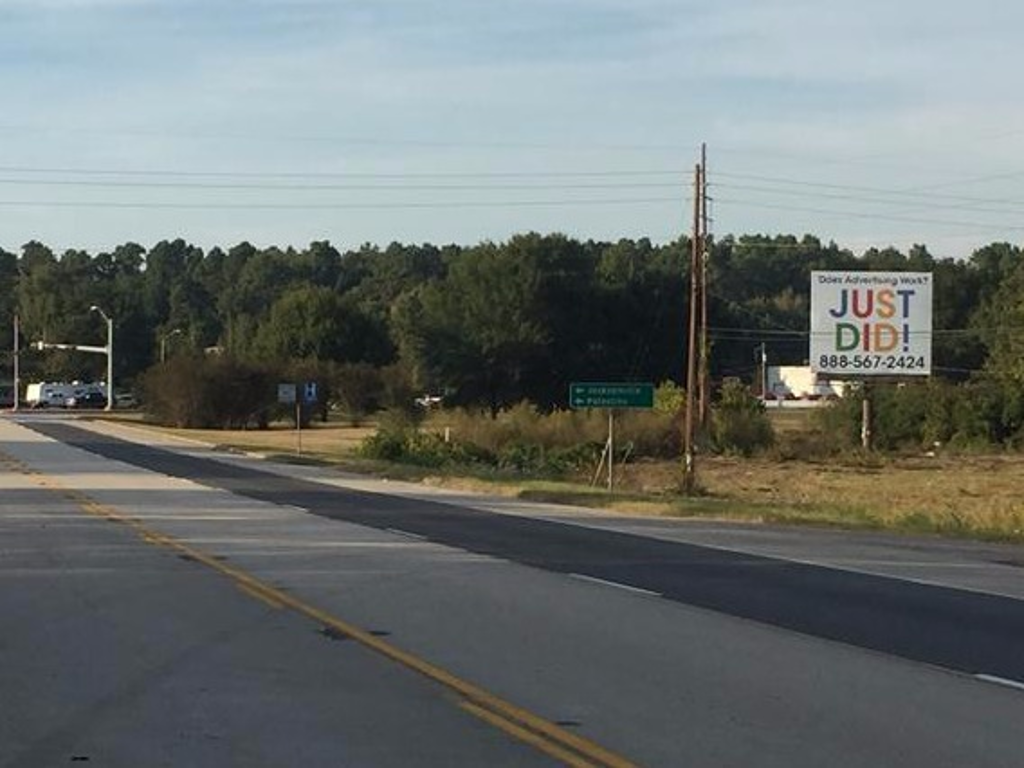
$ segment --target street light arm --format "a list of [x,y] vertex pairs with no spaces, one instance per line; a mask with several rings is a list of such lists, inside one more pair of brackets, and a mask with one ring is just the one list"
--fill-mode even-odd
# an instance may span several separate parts
[[166,353],[169,339],[184,332],[182,328],[175,328],[161,335],[160,340],[160,362],[162,363],[166,361]]
[[107,346],[102,347],[90,345],[83,345],[37,341],[29,346],[40,351],[48,349],[54,349],[105,354],[109,351]]

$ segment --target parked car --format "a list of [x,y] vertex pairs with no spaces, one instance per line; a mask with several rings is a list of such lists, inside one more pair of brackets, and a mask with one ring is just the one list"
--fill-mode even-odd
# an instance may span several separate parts
[[137,399],[132,393],[116,393],[115,396],[114,406],[117,408],[133,409],[139,406]]
[[107,399],[105,394],[101,392],[93,391],[70,397],[65,400],[65,407],[70,408],[101,408],[107,406]]

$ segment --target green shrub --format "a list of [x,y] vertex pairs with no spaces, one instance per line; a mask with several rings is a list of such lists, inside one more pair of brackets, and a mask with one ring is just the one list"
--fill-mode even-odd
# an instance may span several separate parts
[[438,431],[448,430],[457,441],[476,445],[498,455],[506,446],[514,444],[532,444],[548,449],[596,441],[603,443],[607,430],[607,417],[598,411],[556,411],[549,414],[541,414],[529,403],[521,403],[498,414],[496,419],[485,418],[483,412],[460,409],[442,411],[431,415],[428,423],[431,428]]
[[[899,383],[871,382],[873,449],[885,451],[933,449],[938,444],[961,450],[980,450],[997,446],[1012,447],[1024,443],[1024,393],[1019,387],[990,378],[978,378],[967,382],[955,384],[938,380]],[[860,446],[863,390],[857,388],[832,405],[817,412],[815,421],[817,428],[846,448]]]
[[499,469],[513,470],[523,474],[558,476],[592,470],[599,460],[603,447],[603,443],[587,443],[571,446],[548,448],[534,444],[513,443],[504,447],[497,455],[497,465]]
[[[607,415],[597,412],[558,412],[546,415],[540,414],[529,405],[521,404],[492,419],[484,414],[459,410],[436,413],[425,428],[419,429],[407,415],[390,411],[382,416],[378,432],[361,444],[360,453],[363,457],[431,467],[459,466],[478,466],[537,476],[558,476],[592,471],[599,459],[606,438]],[[671,418],[661,417],[661,432],[651,430],[651,421],[632,422],[626,431],[620,434],[622,446],[631,441],[630,434],[655,434],[651,441],[658,444],[668,439],[664,433],[671,429]]]
[[[496,419],[484,418],[482,413],[462,409],[442,411],[431,416],[428,423],[436,432],[448,429],[456,441],[476,445],[496,454],[506,451],[522,450],[522,446],[535,446],[549,453],[591,444],[604,445],[608,429],[608,416],[605,410],[575,410],[540,413],[529,404],[522,403],[498,414]],[[633,443],[633,455],[654,457],[673,458],[679,454],[680,434],[677,415],[668,412],[622,410],[615,415],[616,442],[622,444]]]
[[415,402],[417,391],[414,373],[407,365],[397,363],[378,369],[380,392],[379,405],[391,411],[400,411],[412,417],[422,417],[422,410]]
[[276,407],[276,375],[271,368],[244,362],[228,355],[201,356],[179,355],[148,370],[143,376],[142,385],[147,416],[159,423],[185,428],[238,429],[253,427],[266,428],[271,411]]
[[686,399],[686,394],[685,390],[674,382],[670,381],[665,381],[658,385],[655,391],[654,404],[654,410],[662,413],[666,413],[674,415],[684,408]]
[[397,462],[402,461],[406,454],[406,436],[400,432],[384,430],[378,430],[376,433],[364,439],[361,444],[358,451],[359,455],[369,459]]
[[772,445],[774,441],[774,432],[770,421],[765,413],[763,404],[750,391],[747,386],[736,380],[727,380],[724,384],[718,401],[712,411],[711,427],[713,444],[717,450],[724,453],[735,453],[747,456]]
[[403,463],[432,468],[454,465],[470,465],[477,464],[490,466],[496,463],[495,457],[479,447],[445,440],[441,435],[422,431],[406,425],[382,426],[375,434],[364,440],[359,449],[359,455],[365,458]]
[[925,444],[925,423],[930,401],[927,384],[909,383],[902,383],[895,386],[872,386],[870,394],[872,401],[872,434],[873,446],[880,450],[918,449]]
[[512,469],[522,472],[534,472],[545,463],[545,452],[543,447],[535,444],[525,444],[516,442],[504,446],[498,453],[497,459],[499,468],[506,469]]
[[585,470],[589,473],[596,467],[604,447],[602,443],[587,443],[555,449],[548,454],[548,465],[553,471],[563,473],[577,473]]
[[840,398],[814,412],[812,419],[812,424],[816,431],[830,438],[837,451],[853,449],[861,445],[861,396],[859,390],[854,389],[849,391]]
[[346,414],[353,425],[358,425],[368,415],[375,412],[381,407],[382,377],[380,370],[366,363],[347,363],[336,366],[332,373],[332,392],[334,404]]

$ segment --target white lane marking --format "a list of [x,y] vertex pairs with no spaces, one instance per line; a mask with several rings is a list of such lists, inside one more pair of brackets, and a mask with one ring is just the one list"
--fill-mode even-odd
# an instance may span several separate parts
[[662,597],[662,594],[654,591],[629,585],[611,581],[583,574],[573,573],[569,573],[570,577],[592,583],[615,588],[635,593],[656,597]]
[[421,541],[426,541],[428,537],[423,535],[417,534],[399,529],[395,528],[386,528],[385,530],[390,533]]
[[923,568],[946,569],[966,568],[989,569],[993,566],[993,562],[951,562],[929,561],[905,561],[878,559],[874,560],[862,559],[838,559],[834,562],[841,567],[850,566],[885,566],[901,568]]
[[289,504],[279,505],[286,509],[297,511],[301,513],[309,513],[310,509],[296,505]]
[[997,676],[980,673],[973,676],[978,680],[999,685],[1017,690],[1024,691],[1024,682],[1022,682]]
[[[604,525],[550,516],[537,516],[533,519],[547,520],[568,526],[578,527],[590,530],[618,532],[659,541],[687,545],[709,550],[750,555],[779,564],[793,563],[842,572],[871,576],[909,583],[980,595],[1005,598],[1024,603],[1024,594],[953,583],[942,579],[915,578],[909,575],[887,571],[884,567],[874,568],[860,568],[842,564],[850,558],[831,561],[797,557],[783,553],[769,551],[754,545],[737,544],[732,546],[711,543],[701,540],[699,536],[688,538],[682,528],[678,529],[684,536],[672,536],[670,531],[663,533],[633,526]],[[1004,570],[1014,567],[1003,563],[989,563],[987,567],[997,570]],[[901,564],[899,560],[882,561],[897,567]],[[689,521],[681,519],[674,523],[681,526]],[[795,526],[792,531],[798,534],[802,530]]]

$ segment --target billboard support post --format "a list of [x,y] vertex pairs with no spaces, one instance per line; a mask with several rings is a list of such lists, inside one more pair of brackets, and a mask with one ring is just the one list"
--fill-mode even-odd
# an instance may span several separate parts
[[613,473],[614,451],[614,409],[608,409],[608,436],[607,440],[608,458],[608,465],[607,488],[610,493],[613,489]]
[[872,447],[872,430],[873,408],[871,386],[869,382],[865,381],[862,386],[861,419],[861,440],[862,448],[866,451],[871,451]]

